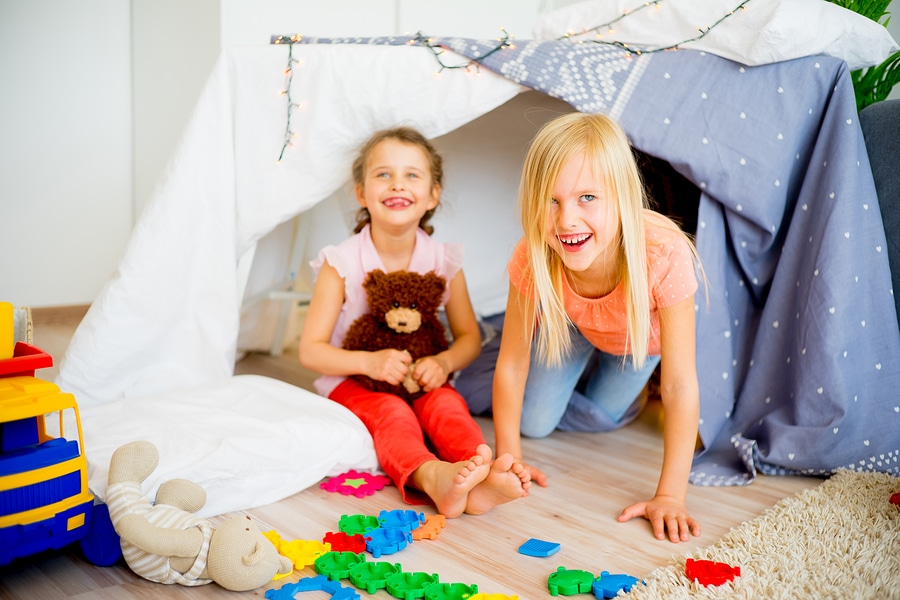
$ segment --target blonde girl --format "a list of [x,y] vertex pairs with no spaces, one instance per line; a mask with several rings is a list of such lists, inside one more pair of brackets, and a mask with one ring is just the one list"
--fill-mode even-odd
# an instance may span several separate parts
[[[493,386],[493,413],[497,451],[522,458],[520,436],[543,437],[555,430],[608,431],[635,419],[643,406],[641,392],[657,365],[661,365],[661,393],[665,416],[663,431],[664,457],[655,497],[626,507],[618,518],[619,522],[640,516],[650,521],[655,537],[678,542],[701,530],[686,508],[686,494],[699,420],[699,394],[695,360],[695,253],[689,240],[670,219],[648,209],[644,189],[628,140],[619,126],[607,116],[572,113],[551,120],[537,134],[526,156],[520,187],[520,208],[524,235],[509,263],[510,289]],[[546,475],[534,465],[527,465],[533,480],[545,487]]]
[[[463,254],[461,245],[439,243],[431,238],[429,220],[439,204],[443,171],[441,158],[427,139],[414,129],[401,127],[377,132],[363,146],[352,168],[357,200],[361,207],[355,234],[341,244],[324,248],[311,264],[318,273],[299,345],[299,361],[306,367],[323,375],[314,382],[317,392],[347,407],[361,419],[372,435],[379,462],[409,503],[433,502],[439,512],[448,517],[482,513],[500,504],[526,495],[531,473],[511,455],[499,455],[495,461],[478,425],[470,415],[464,400],[448,382],[449,375],[473,362],[480,350],[479,332],[462,269]],[[349,376],[360,374],[399,386],[411,367],[411,356],[402,349],[387,349],[375,352],[343,350],[342,342],[352,322],[369,309],[362,280],[375,268],[387,272],[406,270],[423,274],[434,271],[449,282],[442,301],[453,340],[448,350],[418,361],[412,376],[426,393],[409,404],[399,396],[370,390]]]

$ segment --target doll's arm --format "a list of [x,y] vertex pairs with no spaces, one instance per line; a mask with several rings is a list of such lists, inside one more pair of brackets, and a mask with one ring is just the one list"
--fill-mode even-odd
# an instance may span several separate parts
[[186,529],[177,529],[158,527],[150,523],[145,516],[132,513],[122,516],[116,525],[116,530],[120,537],[133,545],[150,554],[168,557],[185,557],[194,558],[198,556],[203,544],[203,533],[197,526]]

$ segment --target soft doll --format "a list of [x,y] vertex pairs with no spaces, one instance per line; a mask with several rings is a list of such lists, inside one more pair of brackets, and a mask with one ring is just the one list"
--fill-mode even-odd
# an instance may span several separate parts
[[376,351],[389,348],[408,351],[413,361],[403,385],[394,385],[359,375],[353,377],[373,390],[395,394],[408,400],[416,399],[422,393],[417,383],[412,377],[416,361],[423,357],[435,355],[447,349],[449,345],[444,326],[437,315],[445,291],[446,280],[432,271],[424,275],[415,272],[397,271],[386,273],[380,270],[373,270],[367,276],[363,284],[368,297],[369,313],[361,316],[351,325],[344,340],[343,347],[352,350]]
[[230,518],[214,528],[209,521],[193,514],[205,505],[206,494],[202,487],[188,480],[176,479],[163,483],[159,488],[154,505],[142,495],[141,484],[157,467],[159,456],[157,448],[151,442],[135,441],[119,447],[111,457],[106,501],[114,528],[120,537],[123,556],[131,569],[143,578],[159,583],[195,586],[214,582],[231,591],[248,591],[268,583],[277,574],[290,574],[293,562],[282,556],[248,516]]

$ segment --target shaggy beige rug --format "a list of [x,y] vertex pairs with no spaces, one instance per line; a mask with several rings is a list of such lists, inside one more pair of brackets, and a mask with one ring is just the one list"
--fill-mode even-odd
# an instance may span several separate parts
[[[646,586],[636,585],[625,598],[629,600],[685,598],[724,599],[816,599],[823,598],[889,600],[900,599],[900,507],[890,502],[891,495],[900,491],[900,479],[883,473],[863,473],[841,470],[817,487],[782,500],[759,517],[732,530],[715,545],[675,559],[671,565],[655,569],[645,578]],[[685,562],[687,558],[711,560],[741,567],[741,576],[720,586],[704,586],[685,577]]]

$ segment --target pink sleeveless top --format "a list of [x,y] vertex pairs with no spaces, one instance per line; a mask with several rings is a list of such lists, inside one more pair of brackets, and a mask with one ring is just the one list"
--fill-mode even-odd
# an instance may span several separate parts
[[[361,232],[349,238],[337,246],[331,245],[322,249],[316,258],[309,263],[317,275],[326,260],[344,280],[344,301],[329,343],[340,348],[351,324],[360,316],[368,312],[368,301],[362,284],[368,272],[377,269],[386,270],[375,248],[367,225]],[[447,280],[448,284],[441,306],[445,305],[449,298],[449,283],[462,267],[464,255],[462,244],[437,242],[422,230],[418,228],[415,246],[408,270],[424,274],[433,271]],[[314,387],[320,395],[327,397],[347,377],[323,375],[314,381]]]

